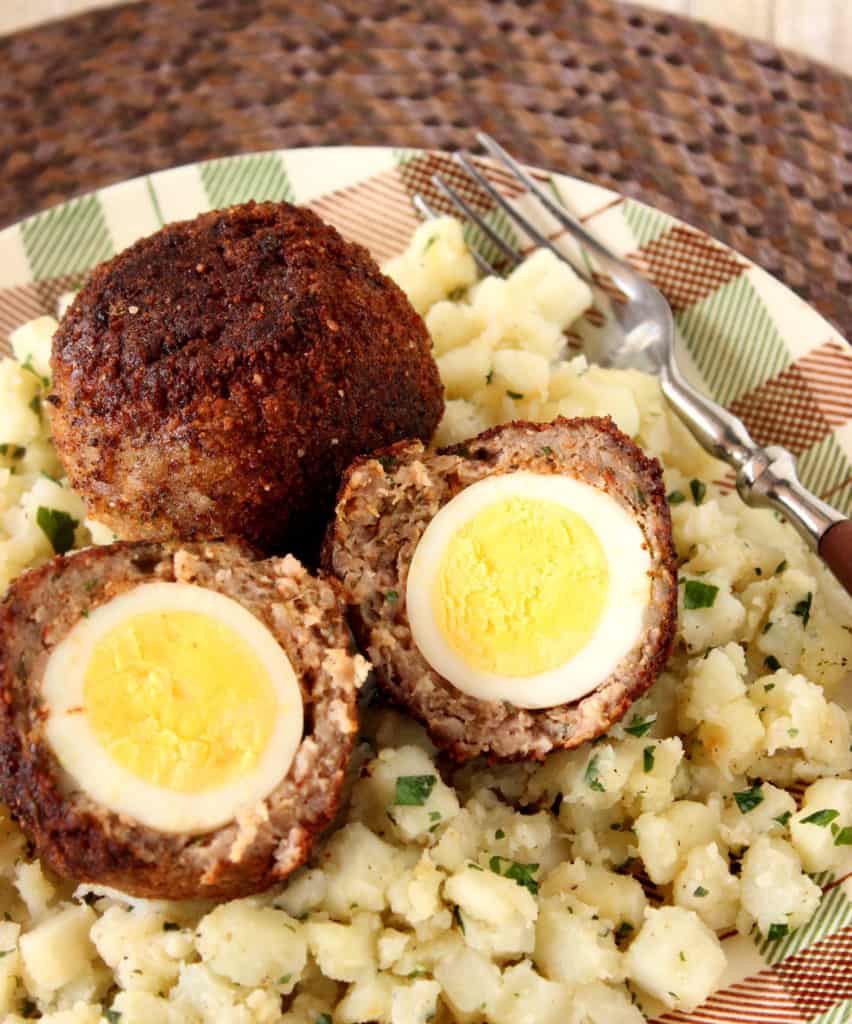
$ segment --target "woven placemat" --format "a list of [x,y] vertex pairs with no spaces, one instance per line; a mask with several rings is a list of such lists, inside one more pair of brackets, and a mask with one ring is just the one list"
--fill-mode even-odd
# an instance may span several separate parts
[[483,127],[526,161],[591,180],[669,211],[725,241],[779,277],[852,337],[852,128],[852,80],[801,57],[708,26],[608,0],[432,1],[429,5],[376,0],[321,4],[311,0],[159,0],[84,15],[0,39],[0,224],[98,186],[180,163],[256,149],[347,143],[452,148],[471,145],[473,128]]

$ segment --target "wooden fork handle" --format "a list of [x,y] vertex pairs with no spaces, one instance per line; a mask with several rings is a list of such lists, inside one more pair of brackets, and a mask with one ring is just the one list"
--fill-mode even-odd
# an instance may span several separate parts
[[852,520],[846,519],[835,523],[824,532],[819,541],[818,550],[820,555],[831,570],[847,591],[852,595]]

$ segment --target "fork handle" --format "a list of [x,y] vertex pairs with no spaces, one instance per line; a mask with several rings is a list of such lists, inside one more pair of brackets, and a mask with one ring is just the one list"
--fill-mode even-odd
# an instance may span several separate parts
[[848,592],[852,595],[852,520],[846,519],[833,524],[823,535],[820,539],[818,547],[819,553],[834,574]]

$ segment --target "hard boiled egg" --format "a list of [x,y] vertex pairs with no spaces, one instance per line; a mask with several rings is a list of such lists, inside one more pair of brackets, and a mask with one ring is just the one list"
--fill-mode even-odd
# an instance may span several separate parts
[[47,738],[66,774],[94,801],[160,831],[198,833],[215,829],[263,800],[287,773],[303,734],[303,704],[299,684],[288,657],[265,625],[238,602],[213,590],[186,583],[154,582],[140,584],[90,611],[51,652],[43,679]]
[[566,475],[518,471],[483,478],[467,487],[441,508],[425,529],[413,554],[406,585],[406,603],[413,640],[432,668],[463,693],[483,701],[505,701],[522,708],[547,708],[578,700],[601,684],[642,637],[644,615],[650,599],[650,558],[643,531],[622,504],[605,491]]

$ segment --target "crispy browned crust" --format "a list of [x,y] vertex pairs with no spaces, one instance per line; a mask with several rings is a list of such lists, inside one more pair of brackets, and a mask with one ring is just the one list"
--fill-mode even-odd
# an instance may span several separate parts
[[[306,859],[315,837],[334,817],[357,729],[356,699],[363,664],[352,656],[339,585],[335,580],[310,576],[293,557],[254,562],[241,549],[222,544],[161,544],[137,542],[88,549],[68,557],[59,557],[17,579],[0,607],[0,792],[42,858],[56,873],[80,881],[109,885],[138,896],[166,898],[229,898],[257,892],[284,878]],[[44,735],[45,708],[41,698],[41,683],[49,655],[84,613],[139,584],[155,580],[192,582],[233,598],[263,622],[285,650],[301,683],[305,709],[305,734],[289,772],[267,799],[250,813],[210,833],[196,836],[160,832],[97,805],[63,770]]]
[[54,441],[74,489],[85,499],[89,513],[127,539],[243,537],[270,553],[288,552],[319,533],[330,517],[341,471],[357,456],[404,437],[430,438],[443,412],[442,390],[425,325],[396,284],[383,275],[365,248],[346,241],[309,210],[282,203],[246,204],[167,226],[96,269],[64,317],[53,341],[51,415]]
[[[677,566],[661,469],[607,418],[560,419],[548,424],[518,422],[493,428],[468,441],[438,452],[428,452],[420,442],[397,444],[373,456],[357,460],[345,475],[339,494],[336,519],[329,529],[323,551],[324,564],[340,578],[348,596],[355,635],[368,652],[382,688],[426,725],[434,742],[461,761],[483,753],[500,760],[541,759],[554,749],[574,747],[605,732],[651,685],[666,663],[674,638],[677,608]],[[641,527],[651,556],[651,597],[644,636],[596,691],[575,702],[554,708],[527,710],[499,701],[479,701],[463,693],[432,669],[413,642],[405,607],[407,572],[418,541],[437,511],[465,487],[485,476],[523,470],[571,475],[602,489],[619,501]]]

